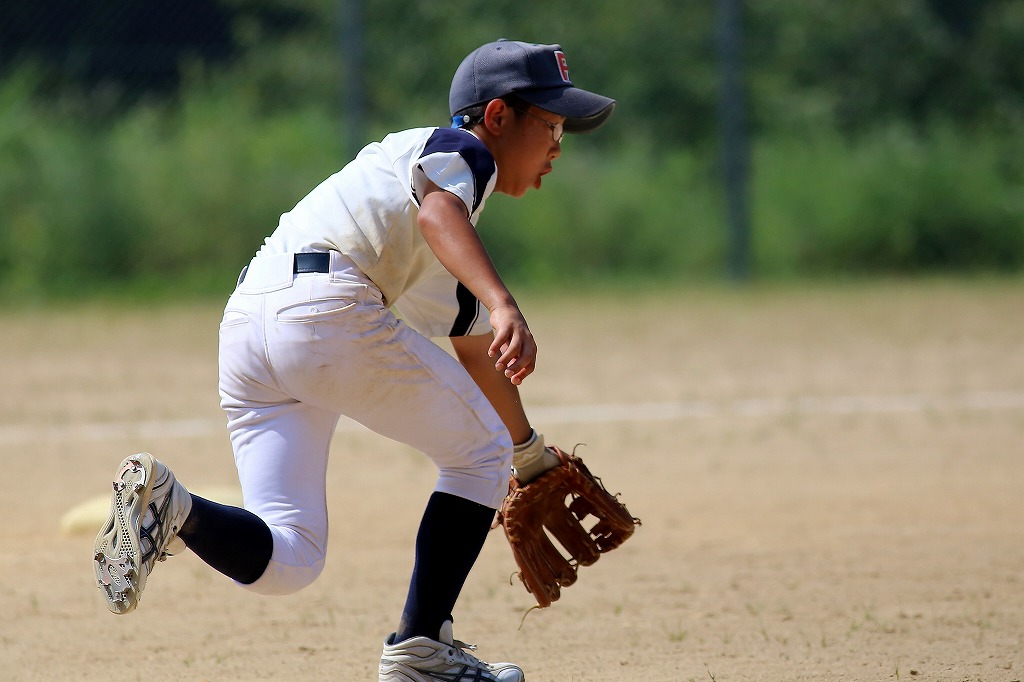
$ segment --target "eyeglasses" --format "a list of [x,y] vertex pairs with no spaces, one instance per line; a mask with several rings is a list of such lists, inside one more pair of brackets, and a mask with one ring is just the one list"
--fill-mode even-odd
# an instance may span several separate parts
[[554,123],[532,113],[525,109],[517,107],[512,107],[512,108],[545,124],[550,129],[552,138],[555,143],[559,143],[563,137],[564,133],[564,126],[563,122]]

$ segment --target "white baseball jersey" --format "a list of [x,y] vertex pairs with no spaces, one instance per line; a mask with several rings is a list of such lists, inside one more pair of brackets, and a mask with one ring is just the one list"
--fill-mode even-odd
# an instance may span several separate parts
[[422,128],[395,133],[364,148],[351,163],[324,181],[280,219],[279,227],[267,240],[260,253],[275,253],[336,250],[348,256],[383,293],[385,305],[395,305],[409,324],[427,336],[457,336],[490,332],[489,320],[474,297],[445,270],[424,240],[417,225],[418,204],[427,180],[463,200],[471,223],[476,224],[488,196],[492,193],[496,180],[496,167],[490,152],[472,133],[464,129]]

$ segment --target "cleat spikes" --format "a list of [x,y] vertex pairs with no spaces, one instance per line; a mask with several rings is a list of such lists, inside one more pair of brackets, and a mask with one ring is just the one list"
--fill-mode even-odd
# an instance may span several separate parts
[[127,614],[137,607],[149,575],[156,561],[163,559],[168,549],[183,543],[176,538],[177,532],[191,509],[191,498],[187,490],[177,482],[169,469],[147,453],[140,453],[123,459],[113,479],[113,491],[108,518],[95,538],[93,560],[97,585],[105,599],[108,609],[115,614]]

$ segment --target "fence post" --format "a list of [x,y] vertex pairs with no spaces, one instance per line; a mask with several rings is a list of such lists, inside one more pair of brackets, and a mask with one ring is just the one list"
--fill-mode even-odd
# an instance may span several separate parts
[[340,15],[338,40],[343,77],[341,98],[342,120],[345,127],[343,132],[348,156],[353,157],[366,143],[366,125],[365,80],[364,37],[365,25],[363,13],[363,0],[339,0]]
[[716,0],[716,39],[720,71],[720,123],[724,187],[727,211],[728,237],[727,276],[734,281],[746,281],[751,276],[750,254],[751,232],[749,208],[750,146],[746,122],[742,59],[742,0]]

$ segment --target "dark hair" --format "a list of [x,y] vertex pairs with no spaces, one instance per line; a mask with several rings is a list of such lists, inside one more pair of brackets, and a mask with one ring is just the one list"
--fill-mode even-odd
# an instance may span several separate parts
[[[468,128],[477,125],[483,121],[486,108],[490,101],[464,108],[456,113],[452,120],[455,127]],[[500,99],[516,112],[515,114],[518,118],[520,110],[526,110],[530,105],[518,97],[514,94],[509,94],[495,99]],[[453,122],[459,119],[463,119],[456,124]]]

